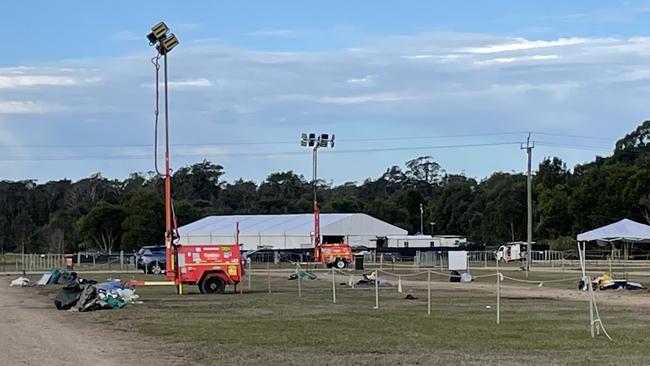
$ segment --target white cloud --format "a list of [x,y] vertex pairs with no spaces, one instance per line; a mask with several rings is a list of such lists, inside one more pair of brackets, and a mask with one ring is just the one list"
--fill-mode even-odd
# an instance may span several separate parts
[[379,93],[377,94],[358,95],[346,96],[326,96],[317,98],[315,101],[326,104],[335,104],[344,105],[368,103],[385,102],[393,102],[402,101],[414,98],[404,95],[399,95],[388,93]]
[[483,60],[478,60],[473,63],[480,65],[501,64],[513,63],[520,62],[533,61],[554,60],[559,58],[559,55],[531,55],[533,56],[512,57],[498,58]]
[[[200,88],[210,87],[214,84],[209,80],[205,78],[198,78],[196,79],[186,79],[180,80],[168,81],[168,85],[170,89]],[[151,84],[144,84],[141,86],[148,88],[153,88],[155,85],[155,83]],[[160,82],[160,87],[164,86],[163,82]]]
[[560,38],[556,40],[547,41],[545,40],[538,40],[532,41],[522,38],[514,38],[510,42],[499,44],[493,44],[485,46],[463,48],[461,51],[469,53],[483,54],[496,53],[511,51],[517,51],[538,49],[542,48],[559,47],[583,44],[590,40],[583,38]]
[[37,86],[67,86],[74,85],[77,83],[75,79],[68,77],[41,75],[35,75],[27,76],[23,75],[15,76],[4,76],[0,75],[0,89]]
[[373,84],[376,77],[376,75],[366,75],[365,77],[359,78],[352,78],[347,80],[346,82],[351,85],[365,85],[363,86],[371,85]]
[[42,105],[38,103],[31,101],[0,101],[0,114],[21,114],[38,113],[42,113],[46,112],[46,108]]

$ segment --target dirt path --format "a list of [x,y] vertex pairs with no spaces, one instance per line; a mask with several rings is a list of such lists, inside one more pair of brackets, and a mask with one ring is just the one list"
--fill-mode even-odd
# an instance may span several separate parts
[[49,296],[44,296],[38,288],[9,288],[9,279],[0,278],[0,351],[0,365],[24,365],[28,366],[61,365],[128,366],[133,365],[152,366],[184,364],[188,366],[188,362],[162,351],[162,345],[150,344],[135,334],[111,331],[109,327],[98,325],[88,318],[88,314],[57,311],[52,302],[53,297],[52,290],[47,290]]

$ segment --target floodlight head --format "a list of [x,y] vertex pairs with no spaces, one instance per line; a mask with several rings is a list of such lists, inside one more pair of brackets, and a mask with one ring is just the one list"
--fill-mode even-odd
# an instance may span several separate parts
[[153,32],[152,32],[147,35],[147,38],[149,42],[150,46],[153,46],[158,40]]
[[318,140],[318,143],[320,147],[327,147],[328,144],[327,135],[324,134],[320,136]]
[[308,145],[309,147],[313,147],[316,143],[316,134],[314,133],[310,133],[308,137],[309,137],[308,141]]
[[335,136],[333,133],[330,140],[331,144],[332,149],[334,146],[335,140]]
[[308,135],[306,133],[302,133],[301,135],[300,146],[305,147],[309,146],[308,145]]
[[164,37],[167,33],[169,29],[167,26],[164,22],[159,22],[158,24],[154,25],[151,29],[151,34],[158,40],[160,40],[164,38]]
[[179,44],[177,37],[173,34],[168,35],[170,36],[163,38],[158,46],[159,53],[164,55],[168,53]]

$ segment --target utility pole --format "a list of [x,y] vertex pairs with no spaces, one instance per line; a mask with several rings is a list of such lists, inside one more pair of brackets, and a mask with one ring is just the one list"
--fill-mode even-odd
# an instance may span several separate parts
[[528,277],[530,270],[531,263],[532,257],[532,175],[531,171],[532,163],[532,150],[534,147],[534,141],[531,145],[531,133],[529,132],[526,144],[526,147],[522,146],[521,149],[526,149],[527,157],[527,243],[526,266],[526,276]]
[[424,204],[420,203],[420,234],[423,235],[424,235],[423,226],[423,205]]

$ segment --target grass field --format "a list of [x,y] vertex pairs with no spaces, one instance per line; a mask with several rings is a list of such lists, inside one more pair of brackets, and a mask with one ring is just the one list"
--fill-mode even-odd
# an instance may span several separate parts
[[[495,293],[463,284],[453,289],[432,289],[432,315],[427,317],[427,286],[403,286],[419,296],[419,300],[407,300],[392,287],[380,288],[380,309],[374,310],[374,287],[350,289],[340,283],[348,280],[342,276],[337,282],[337,304],[332,304],[331,280],[327,278],[311,281],[302,281],[302,297],[298,299],[297,282],[288,280],[283,276],[272,277],[272,294],[267,293],[267,274],[253,275],[252,289],[244,294],[202,295],[194,288],[187,288],[188,293],[182,297],[175,295],[172,287],[144,287],[137,290],[145,304],[128,306],[124,309],[83,314],[90,322],[117,330],[135,332],[165,344],[202,365],[327,365],[331,364],[358,365],[440,365],[462,364],[489,365],[551,364],[598,365],[645,365],[650,363],[650,306],[635,307],[606,304],[600,305],[604,323],[616,342],[610,342],[604,337],[590,338],[588,328],[588,306],[586,301],[571,301],[548,298],[506,296],[502,298],[501,325],[495,325]],[[574,288],[574,282],[561,285],[567,289]],[[123,279],[142,276],[124,274]],[[100,280],[108,276],[92,275]],[[535,274],[550,279],[549,274]],[[638,293],[630,296],[650,296]],[[425,275],[414,280],[425,280]],[[445,278],[432,278],[441,282]]]

